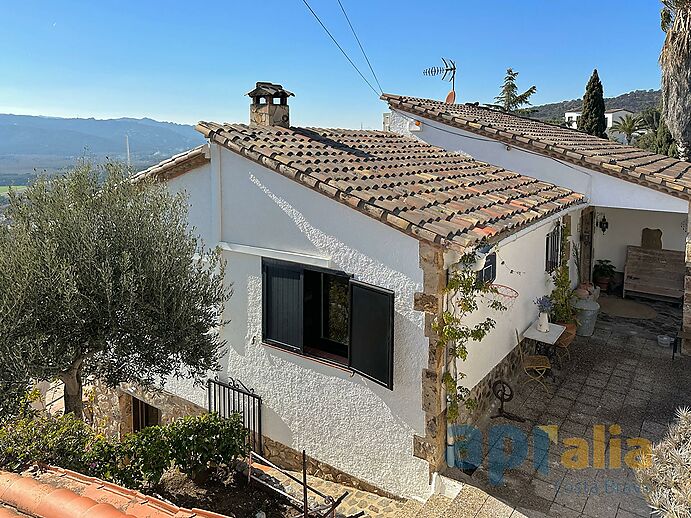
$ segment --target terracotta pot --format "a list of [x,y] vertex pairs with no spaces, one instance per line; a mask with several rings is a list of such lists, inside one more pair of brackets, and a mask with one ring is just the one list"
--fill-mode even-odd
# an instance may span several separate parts
[[566,327],[565,333],[568,334],[574,334],[576,333],[577,325],[575,322],[559,322],[559,324]]
[[608,289],[609,284],[611,280],[610,278],[596,278],[595,281],[596,285],[600,287],[605,293]]
[[574,290],[574,294],[580,299],[585,299],[591,294],[589,290],[585,288],[581,287],[578,288]]

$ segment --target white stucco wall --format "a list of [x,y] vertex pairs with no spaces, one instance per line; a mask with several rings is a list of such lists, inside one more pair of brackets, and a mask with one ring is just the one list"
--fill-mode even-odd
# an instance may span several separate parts
[[612,261],[618,271],[623,271],[626,257],[626,246],[631,245],[640,246],[642,230],[646,228],[662,230],[662,245],[664,249],[683,251],[685,247],[686,225],[686,215],[675,213],[604,208],[597,207],[596,212],[596,222],[604,215],[610,226],[605,234],[595,226],[593,237],[594,260],[605,259]]
[[168,188],[170,192],[183,194],[187,197],[188,211],[188,219],[190,226],[194,228],[196,232],[207,246],[215,246],[214,238],[211,232],[211,215],[208,202],[203,203],[199,203],[198,200],[209,200],[211,191],[211,165],[207,164],[179,176],[168,182]]
[[[427,364],[428,341],[424,335],[424,316],[413,310],[413,294],[422,290],[422,272],[419,266],[418,241],[231,152],[212,144],[212,157],[218,157],[209,170],[192,172],[170,181],[172,190],[188,189],[191,196],[190,221],[205,222],[213,228],[201,232],[212,236],[217,228],[212,204],[204,187],[218,182],[213,169],[220,163],[222,192],[216,199],[222,208],[222,242],[290,252],[329,259],[333,268],[354,274],[356,279],[395,291],[394,390],[389,390],[358,375],[261,344],[261,256],[226,251],[227,279],[233,286],[234,293],[227,307],[226,316],[231,321],[222,331],[228,348],[219,378],[234,377],[255,390],[263,399],[264,433],[273,439],[369,482],[399,495],[424,497],[429,494],[428,463],[413,456],[413,434],[424,435],[425,426],[421,398],[421,375]],[[184,382],[170,382],[165,388],[187,399],[204,404],[205,391]]]
[[[586,195],[591,205],[602,207],[639,209],[653,211],[687,213],[688,207],[687,202],[669,195],[597,172],[513,147],[508,147],[503,143],[434,121],[392,110],[390,121],[392,131],[412,135],[426,142],[448,150],[464,152],[479,160],[548,182],[565,187]],[[410,132],[410,118],[422,121],[420,131]]]
[[[545,236],[555,227],[556,221],[547,222],[530,228],[519,235],[517,239],[509,238],[504,242],[500,242],[497,248],[497,275],[495,283],[508,286],[518,291],[519,295],[508,311],[496,311],[488,308],[486,299],[482,300],[481,308],[467,321],[472,324],[479,322],[489,316],[496,321],[496,326],[485,338],[482,342],[471,342],[468,346],[469,355],[466,361],[457,361],[457,370],[467,375],[462,384],[470,390],[487,375],[516,345],[516,328],[521,335],[537,317],[538,313],[534,301],[538,297],[551,293],[553,285],[550,275],[545,270]],[[572,225],[576,223],[580,217],[580,209],[570,213],[572,217]],[[576,275],[573,268],[571,276],[575,283]]]

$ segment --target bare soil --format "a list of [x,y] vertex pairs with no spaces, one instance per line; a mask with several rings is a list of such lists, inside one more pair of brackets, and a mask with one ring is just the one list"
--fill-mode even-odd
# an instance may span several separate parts
[[194,482],[181,472],[172,471],[165,474],[157,491],[159,495],[179,506],[190,508],[198,508],[226,515],[233,518],[256,518],[257,513],[263,511],[267,518],[294,518],[297,514],[296,510],[288,504],[285,498],[256,483],[248,484],[246,477],[236,472],[232,472],[227,479],[222,481],[212,478],[204,482]]

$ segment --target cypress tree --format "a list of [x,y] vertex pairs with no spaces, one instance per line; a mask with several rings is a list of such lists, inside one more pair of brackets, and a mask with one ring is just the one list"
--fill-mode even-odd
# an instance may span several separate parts
[[602,138],[607,138],[606,129],[605,107],[602,84],[599,78],[597,69],[595,69],[587,85],[583,100],[582,114],[578,121],[578,129],[595,136]]

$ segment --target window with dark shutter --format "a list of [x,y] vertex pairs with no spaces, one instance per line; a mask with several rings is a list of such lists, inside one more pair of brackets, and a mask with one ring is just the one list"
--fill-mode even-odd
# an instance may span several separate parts
[[394,295],[391,291],[354,280],[345,273],[304,265],[263,258],[263,300],[262,307],[263,339],[265,343],[289,349],[307,356],[314,356],[332,363],[346,365],[355,371],[391,389],[393,385],[393,345]]
[[394,293],[388,290],[356,281],[351,280],[350,285],[351,312],[350,325],[350,339],[349,358],[351,368],[361,374],[391,389],[393,388],[393,333]]
[[303,271],[302,265],[264,259],[263,264],[263,309],[262,316],[264,340],[271,344],[283,346],[302,351],[303,345]]

